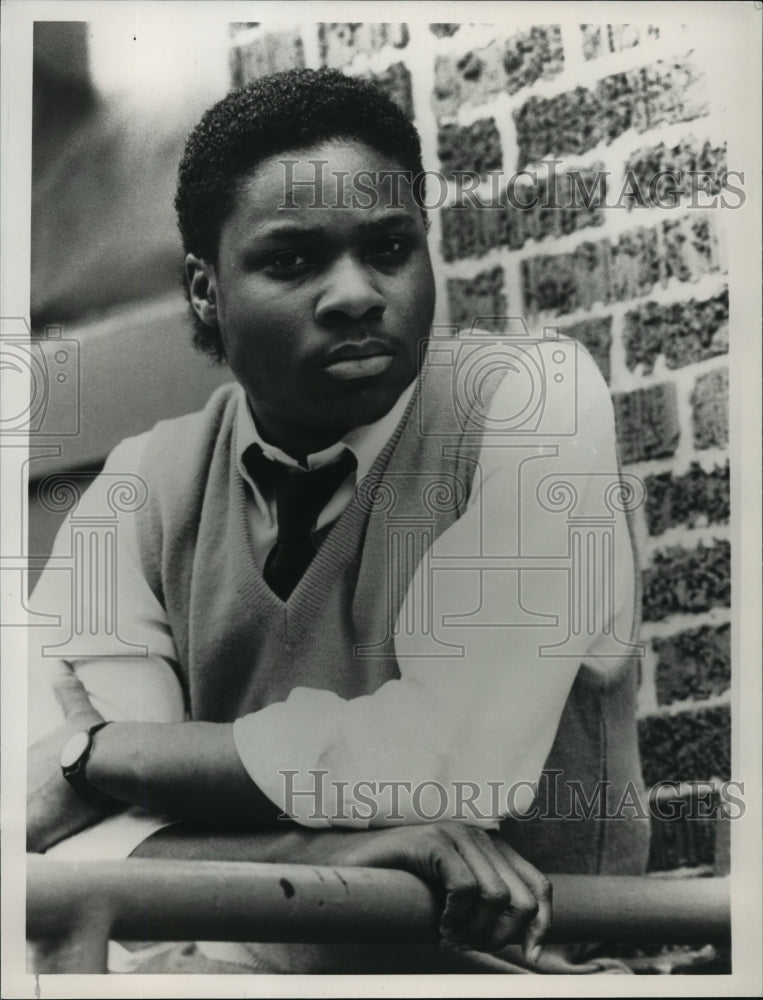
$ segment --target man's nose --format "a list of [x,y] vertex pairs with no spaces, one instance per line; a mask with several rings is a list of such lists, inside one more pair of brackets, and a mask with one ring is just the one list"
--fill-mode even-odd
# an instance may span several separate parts
[[328,324],[354,321],[370,316],[378,319],[383,313],[387,304],[384,297],[373,280],[373,276],[362,263],[348,256],[344,256],[337,260],[326,274],[326,281],[316,305],[315,315],[319,323]]

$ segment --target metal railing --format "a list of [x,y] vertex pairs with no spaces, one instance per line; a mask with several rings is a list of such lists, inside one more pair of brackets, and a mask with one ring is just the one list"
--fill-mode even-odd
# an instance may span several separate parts
[[[27,937],[42,944],[35,973],[106,972],[109,939],[152,941],[201,940],[277,942],[430,943],[437,941],[439,906],[433,891],[415,876],[403,872],[378,869],[321,867],[268,863],[132,860],[113,862],[63,862],[31,854],[28,858]],[[726,943],[730,938],[729,878],[676,879],[657,877],[551,875],[555,907],[549,942],[589,941],[689,943]]]

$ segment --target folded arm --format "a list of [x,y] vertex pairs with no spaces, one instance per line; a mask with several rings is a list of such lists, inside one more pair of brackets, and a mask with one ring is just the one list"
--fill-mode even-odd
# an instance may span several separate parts
[[[232,737],[232,725],[197,722],[164,723],[115,721],[97,732],[86,767],[87,783],[122,804],[138,806],[149,812],[185,818],[201,826],[219,828],[254,828],[274,823],[278,810],[252,783],[240,761]],[[65,723],[32,746],[29,753],[28,848],[38,852],[104,817],[108,813],[78,796],[63,778],[57,758],[69,735],[104,720],[93,707],[84,686],[71,669],[62,669],[53,686],[66,717]]]
[[[423,827],[364,832],[308,831],[287,822],[275,827],[274,805],[257,790],[240,762],[229,725],[185,722],[172,724],[113,722],[97,732],[87,770],[89,784],[123,801],[189,818],[192,825],[166,828],[147,840],[133,853],[135,857],[229,860],[393,868],[411,872],[435,886],[444,897],[440,928],[443,942],[459,947],[499,950],[522,930],[525,958],[536,962],[551,919],[551,889],[547,879],[506,843],[479,830],[456,823],[438,823]],[[67,722],[33,749],[30,760],[34,763],[39,752],[44,781],[32,780],[29,823],[31,850],[37,850],[101,818],[102,813],[79,798],[58,774],[46,766],[45,751],[67,735],[103,721],[73,671],[62,671],[54,686]]]

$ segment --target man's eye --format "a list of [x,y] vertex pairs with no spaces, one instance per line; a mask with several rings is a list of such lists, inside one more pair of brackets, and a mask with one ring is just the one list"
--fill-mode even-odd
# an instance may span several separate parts
[[409,241],[399,237],[391,236],[375,241],[371,248],[369,256],[374,259],[384,262],[392,263],[403,260],[410,253],[410,245]]
[[307,266],[308,262],[305,256],[294,251],[282,251],[272,256],[267,262],[266,267],[271,273],[287,275],[304,270]]

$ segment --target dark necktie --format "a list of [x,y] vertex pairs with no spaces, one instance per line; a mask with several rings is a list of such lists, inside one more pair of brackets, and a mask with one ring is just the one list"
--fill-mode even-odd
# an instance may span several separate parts
[[267,557],[263,571],[263,577],[270,587],[283,601],[287,600],[308,567],[317,550],[310,533],[319,514],[344,480],[356,466],[355,456],[347,448],[337,461],[315,470],[297,470],[267,459],[258,445],[252,445],[245,451],[244,460],[247,469],[258,484],[274,491],[278,526],[277,540]]

